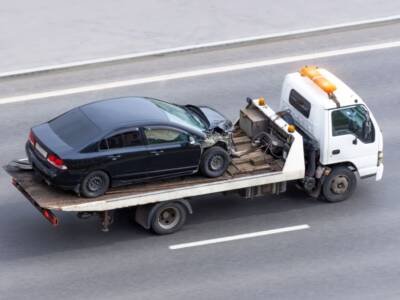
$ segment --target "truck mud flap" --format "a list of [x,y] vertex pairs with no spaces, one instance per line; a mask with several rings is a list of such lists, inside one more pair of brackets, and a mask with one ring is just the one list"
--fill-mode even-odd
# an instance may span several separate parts
[[59,223],[58,219],[51,210],[43,208],[32,198],[18,182],[15,178],[12,178],[12,183],[25,197],[41,214],[41,215],[49,221],[53,226],[57,226]]

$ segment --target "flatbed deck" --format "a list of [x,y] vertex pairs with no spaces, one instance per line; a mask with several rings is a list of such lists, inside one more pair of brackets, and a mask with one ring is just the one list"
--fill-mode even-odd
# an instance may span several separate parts
[[128,196],[133,197],[144,194],[185,188],[189,188],[200,185],[223,182],[229,180],[255,175],[278,172],[282,170],[283,162],[276,160],[270,160],[268,164],[258,170],[256,165],[252,170],[250,165],[246,163],[235,163],[235,158],[229,167],[229,171],[217,178],[208,178],[198,175],[177,178],[152,182],[135,184],[127,186],[112,188],[103,196],[96,198],[88,198],[78,197],[74,192],[66,191],[47,185],[45,182],[38,179],[33,171],[25,170],[21,170],[14,166],[8,165],[4,167],[5,171],[18,183],[21,188],[35,200],[40,207],[55,210],[68,210],[68,207],[77,206],[94,202],[112,201],[114,199]]
[[33,171],[22,170],[9,164],[3,168],[13,179],[14,184],[35,207],[40,210],[52,210],[82,212],[102,212],[122,208],[180,199],[186,199],[196,196],[225,192],[299,179],[303,178],[304,174],[303,144],[302,137],[297,132],[287,133],[287,123],[277,117],[274,111],[267,106],[259,106],[255,101],[254,103],[263,115],[272,121],[274,126],[285,132],[287,136],[291,136],[291,146],[286,158],[278,159],[252,146],[250,138],[237,127],[233,135],[233,142],[236,149],[241,153],[240,157],[233,158],[227,171],[224,175],[217,178],[208,178],[198,175],[189,176],[152,182],[136,184],[111,189],[103,196],[95,198],[87,198],[79,197],[75,193],[64,191],[48,185],[38,179]]

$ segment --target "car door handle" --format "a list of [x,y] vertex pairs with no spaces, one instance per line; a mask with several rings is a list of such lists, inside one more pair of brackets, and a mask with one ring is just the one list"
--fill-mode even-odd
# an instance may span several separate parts
[[150,153],[156,156],[158,156],[165,151],[161,150],[153,150],[155,151],[150,151]]
[[333,153],[331,154],[336,155],[340,153],[340,149],[336,149],[331,152]]
[[110,158],[112,160],[117,160],[122,157],[120,156],[122,155],[111,155],[107,157]]

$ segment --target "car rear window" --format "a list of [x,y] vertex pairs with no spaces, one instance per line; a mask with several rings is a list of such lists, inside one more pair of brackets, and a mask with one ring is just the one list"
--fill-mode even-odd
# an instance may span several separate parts
[[95,137],[99,135],[100,131],[86,116],[78,107],[50,121],[49,125],[54,132],[67,144],[72,147],[76,147],[87,143],[92,141]]

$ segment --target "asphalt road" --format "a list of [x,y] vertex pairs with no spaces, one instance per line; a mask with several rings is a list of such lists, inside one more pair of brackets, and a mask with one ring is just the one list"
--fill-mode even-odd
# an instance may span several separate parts
[[16,0],[2,2],[0,13],[0,72],[19,70],[26,68],[119,55],[226,40],[343,23],[383,17],[400,13],[400,5],[399,1],[361,0],[344,0],[328,1],[308,0],[305,6],[303,0],[236,0],[228,5],[225,0],[186,1],[182,0],[153,0],[139,1],[125,0],[111,1],[87,0],[83,1],[77,0],[62,1],[58,0],[43,0],[33,1]]
[[[236,117],[247,96],[264,96],[271,106],[278,108],[281,83],[285,74],[293,71],[305,64],[317,64],[331,70],[357,91],[369,105],[383,130],[385,147],[385,171],[383,181],[374,183],[373,179],[361,181],[353,197],[344,203],[328,204],[311,199],[293,188],[281,196],[265,197],[250,201],[234,197],[212,196],[191,200],[194,212],[181,232],[167,236],[154,236],[128,221],[126,212],[119,213],[110,233],[105,234],[97,230],[97,220],[81,221],[71,214],[61,213],[61,226],[53,229],[11,185],[5,173],[0,172],[0,298],[5,299],[189,299],[400,299],[400,243],[399,158],[400,136],[398,132],[400,107],[400,87],[398,83],[400,66],[400,48],[388,49],[270,66],[78,94],[0,105],[0,163],[5,164],[10,160],[24,155],[23,146],[30,126],[45,121],[73,106],[97,99],[126,95],[147,95],[184,103],[208,104],[224,112],[232,119]],[[393,28],[394,37],[387,36],[387,27],[371,35],[358,32],[342,33],[344,38],[287,41],[283,49],[279,43],[267,46],[268,52],[246,47],[228,53],[212,52],[192,57],[196,65],[184,64],[185,59],[191,62],[191,56],[162,63],[158,61],[159,70],[114,70],[109,80],[163,73],[207,66],[212,63],[211,57],[221,57],[222,64],[233,63],[297,54],[296,49],[301,52],[335,49],[395,40],[396,32]],[[10,82],[16,88],[8,90],[2,85],[7,96],[87,84],[92,79],[82,76],[78,83],[71,74],[55,74],[54,86],[49,78],[23,78]],[[311,229],[180,250],[169,250],[169,245],[296,225],[309,224]]]

